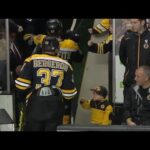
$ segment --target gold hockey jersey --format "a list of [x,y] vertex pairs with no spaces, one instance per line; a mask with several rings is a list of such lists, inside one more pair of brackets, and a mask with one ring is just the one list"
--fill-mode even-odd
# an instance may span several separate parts
[[[82,54],[79,47],[78,43],[77,43],[74,41],[70,39],[65,39],[61,41],[60,42],[60,51],[58,52],[58,56],[61,58],[66,60],[71,63],[73,61],[81,61],[82,59]],[[46,35],[39,34],[39,35],[26,34],[25,36],[24,34],[24,40],[27,40],[31,38],[33,39],[33,43],[37,46],[42,44],[43,40],[46,36]]]
[[110,115],[113,111],[113,108],[112,107],[107,100],[103,101],[104,102],[98,101],[93,101],[95,100],[88,101],[90,100],[84,100],[83,102],[82,100],[81,106],[85,109],[89,109],[91,112],[91,122],[92,124],[105,125],[110,125],[112,124],[112,120],[110,119]]

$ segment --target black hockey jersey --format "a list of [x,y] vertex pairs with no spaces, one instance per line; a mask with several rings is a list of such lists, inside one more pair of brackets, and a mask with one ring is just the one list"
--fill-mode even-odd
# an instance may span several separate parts
[[66,99],[70,99],[74,97],[75,96],[77,92],[76,88],[74,84],[73,74],[73,70],[70,64],[66,61],[56,56],[52,56],[47,54],[34,54],[25,60],[24,64],[21,70],[21,72],[18,78],[16,79],[15,84],[17,88],[18,89],[22,91],[30,90],[31,93],[34,89],[37,89],[44,86],[54,86],[59,89],[61,90],[62,94]]

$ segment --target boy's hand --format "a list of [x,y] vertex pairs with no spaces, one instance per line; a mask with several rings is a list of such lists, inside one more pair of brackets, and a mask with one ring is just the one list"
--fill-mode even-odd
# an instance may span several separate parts
[[84,104],[83,103],[86,99],[85,98],[81,98],[80,103],[80,104]]
[[85,99],[83,98],[82,99],[81,97],[80,104],[84,104],[83,103]]
[[131,120],[131,118],[129,118],[126,120],[127,124],[127,125],[132,126],[136,126],[136,123]]

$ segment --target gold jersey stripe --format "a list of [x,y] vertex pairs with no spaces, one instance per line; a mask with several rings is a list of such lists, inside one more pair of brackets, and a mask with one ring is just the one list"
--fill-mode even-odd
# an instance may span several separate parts
[[76,88],[72,90],[66,90],[62,89],[63,94],[64,93],[68,93],[67,94],[73,93],[77,91]]
[[15,85],[18,89],[25,90],[27,89],[27,87],[23,87],[19,85]]
[[26,79],[21,78],[17,78],[17,80],[24,83],[31,84],[31,81]]

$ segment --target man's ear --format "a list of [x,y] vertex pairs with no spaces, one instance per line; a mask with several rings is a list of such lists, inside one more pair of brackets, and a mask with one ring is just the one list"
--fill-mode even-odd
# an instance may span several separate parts
[[150,82],[150,77],[146,77],[146,81],[148,81],[149,80]]
[[145,20],[142,20],[141,24],[143,25],[141,26],[145,26],[146,22]]

